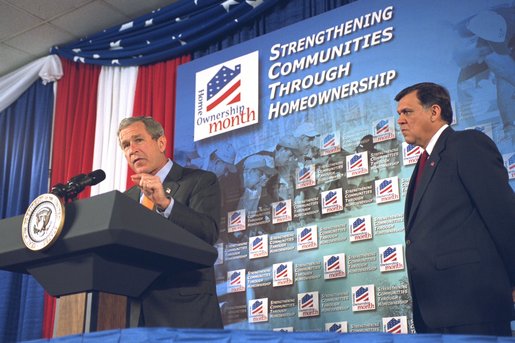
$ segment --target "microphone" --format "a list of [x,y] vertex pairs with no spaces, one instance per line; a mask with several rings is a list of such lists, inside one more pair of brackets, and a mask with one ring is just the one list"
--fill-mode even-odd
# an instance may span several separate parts
[[66,197],[66,187],[64,184],[60,183],[58,183],[51,188],[51,193],[59,197],[64,198]]
[[87,174],[80,174],[71,178],[66,185],[60,183],[53,186],[50,192],[58,196],[64,197],[66,199],[73,199],[88,186],[93,186],[99,183],[105,179],[106,175],[104,171],[99,169]]

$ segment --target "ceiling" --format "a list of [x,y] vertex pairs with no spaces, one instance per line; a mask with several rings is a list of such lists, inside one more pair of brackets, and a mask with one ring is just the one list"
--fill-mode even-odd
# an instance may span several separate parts
[[177,0],[0,0],[0,77],[40,57],[48,55],[50,48],[55,45],[60,45],[78,40],[82,37],[116,25],[122,24],[147,13],[157,8],[169,5]]

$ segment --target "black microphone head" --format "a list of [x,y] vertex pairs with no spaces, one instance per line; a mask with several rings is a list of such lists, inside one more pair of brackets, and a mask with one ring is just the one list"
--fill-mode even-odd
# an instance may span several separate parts
[[105,172],[101,169],[96,169],[98,170],[93,171],[87,175],[91,178],[91,186],[93,186],[105,180],[106,176]]
[[58,183],[52,187],[50,192],[55,195],[60,197],[64,197],[66,194],[66,185],[62,184],[63,183]]
[[85,174],[80,174],[78,175],[77,175],[73,177],[69,180],[69,184],[71,182],[76,182],[74,183],[81,182],[88,176]]

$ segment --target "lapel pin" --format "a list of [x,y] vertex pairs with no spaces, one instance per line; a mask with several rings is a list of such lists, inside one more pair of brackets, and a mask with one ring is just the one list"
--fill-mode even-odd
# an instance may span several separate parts
[[169,195],[170,193],[171,195],[171,189],[167,187],[165,190],[165,193]]
[[435,162],[433,160],[430,164],[431,167],[434,167],[435,166]]

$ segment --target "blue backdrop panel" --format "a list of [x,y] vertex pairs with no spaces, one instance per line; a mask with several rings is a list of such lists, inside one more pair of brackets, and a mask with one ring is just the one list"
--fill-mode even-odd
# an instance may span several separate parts
[[[455,112],[454,128],[472,128],[484,131],[496,142],[503,156],[514,188],[515,171],[513,83],[505,81],[514,66],[512,52],[514,7],[511,1],[432,2],[428,3],[398,0],[388,3],[378,1],[356,2],[180,66],[177,111],[175,159],[183,165],[217,170],[209,161],[217,152],[233,165],[230,172],[218,175],[224,191],[221,240],[218,245],[220,257],[216,267],[218,288],[226,327],[233,329],[288,330],[388,331],[393,322],[400,322],[401,332],[412,332],[409,289],[404,264],[403,202],[415,159],[410,157],[413,147],[406,146],[396,124],[396,103],[392,98],[404,87],[421,81],[432,81],[446,86],[450,91]],[[209,82],[222,70],[235,70],[238,74],[226,83],[241,93],[226,93],[231,103],[219,110],[207,109]],[[194,140],[195,128],[206,122],[223,127],[223,119],[235,120],[241,110],[257,114],[257,123],[221,133],[213,131],[210,136]],[[289,135],[296,141],[288,175],[282,174],[276,150]],[[265,164],[260,187],[245,192],[249,180],[244,169],[251,161],[256,165]],[[338,259],[345,270],[337,276],[330,276],[326,271],[329,261]],[[252,245],[257,241],[266,243],[259,257],[253,256]],[[289,217],[277,217],[277,210],[283,203],[290,208]],[[385,261],[392,250],[396,252],[397,263],[393,268]],[[312,246],[301,244],[303,232],[311,232]],[[314,178],[304,184],[301,175],[305,168]],[[314,136],[304,148],[300,146],[302,135]],[[367,234],[355,234],[359,223],[365,223]],[[338,206],[328,207],[323,203],[333,195]],[[356,170],[353,164],[359,156],[365,165]],[[280,183],[287,184],[285,195],[278,196]],[[336,142],[330,150],[324,145],[332,140]],[[257,53],[257,61],[243,59]],[[280,280],[281,274],[290,274],[288,281]]]

